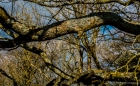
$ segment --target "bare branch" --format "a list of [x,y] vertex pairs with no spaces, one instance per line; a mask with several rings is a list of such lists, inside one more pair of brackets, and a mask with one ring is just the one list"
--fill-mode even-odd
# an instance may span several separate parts
[[30,51],[34,53],[40,55],[38,56],[42,56],[41,57],[44,61],[47,67],[55,73],[62,77],[62,78],[67,79],[71,79],[72,77],[72,75],[67,74],[61,70],[57,67],[52,64],[51,61],[47,56],[45,52],[44,52],[40,49],[35,47],[29,46],[26,44],[22,44],[21,47],[25,48],[25,49]]
[[[1,10],[0,13],[1,16],[0,17],[1,18],[0,22],[3,26],[4,28],[9,29],[9,28],[19,34],[20,36],[20,37],[15,39],[18,41],[13,41],[17,44],[19,44],[23,42],[39,41],[43,41],[53,39],[67,34],[74,33],[78,33],[79,38],[81,36],[83,32],[102,25],[110,25],[114,26],[123,31],[126,32],[136,35],[140,34],[140,25],[139,23],[135,23],[127,21],[121,18],[121,17],[114,13],[110,12],[100,12],[89,14],[89,15],[78,18],[68,20],[55,23],[53,23],[53,24],[38,28],[33,26],[31,27],[29,27],[16,21],[13,21],[9,23],[6,22],[9,18],[7,14],[8,13],[4,13],[5,11],[4,9],[0,9]],[[4,15],[6,16],[3,16]]]
[[[125,81],[140,83],[140,82],[138,75],[139,77],[139,73],[137,72],[138,73],[134,72],[116,72],[118,71],[114,72],[110,72],[103,70],[92,69],[91,71],[86,71],[80,75],[78,76],[77,74],[77,77],[73,78],[70,80],[66,82],[64,79],[61,79],[59,82],[59,84],[63,84],[67,86],[68,86],[73,83],[77,83],[81,82],[86,85],[94,84],[98,84],[98,85],[104,82],[109,81],[110,81],[127,82]],[[56,84],[55,82],[59,79],[56,79],[58,78],[54,79],[47,84],[47,86]],[[137,81],[136,79],[137,78],[133,76],[137,76],[138,77]]]
[[74,0],[66,1],[47,1],[41,0],[43,1],[31,0],[23,0],[26,1],[32,2],[38,4],[42,6],[51,7],[58,7],[71,5],[78,4],[102,4],[114,2],[124,5],[129,5],[135,2],[135,1],[140,1],[138,0],[133,1],[135,0],[129,0],[125,1],[121,0],[88,0],[84,1],[80,0],[72,1]]

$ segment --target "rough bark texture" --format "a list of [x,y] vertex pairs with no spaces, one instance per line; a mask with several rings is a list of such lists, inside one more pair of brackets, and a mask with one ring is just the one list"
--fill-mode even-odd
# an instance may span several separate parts
[[53,7],[58,7],[71,5],[78,4],[102,4],[114,2],[124,5],[129,5],[135,2],[136,1],[139,1],[140,1],[140,0],[137,0],[133,1],[135,0],[125,0],[127,1],[119,0],[85,0],[87,1],[79,0],[75,0],[77,1],[70,0],[70,2],[65,1],[67,0],[61,1],[57,1],[57,0],[53,2],[57,2],[55,3],[51,3],[48,1],[50,0],[46,0],[46,2],[49,2],[50,3],[45,3],[47,4],[43,3],[45,2],[44,0],[40,1],[34,0],[23,0],[26,1],[33,2],[38,4],[42,6]]
[[[18,34],[20,36],[14,39],[14,43],[17,45],[21,44],[23,42],[39,41],[43,41],[53,39],[58,37],[61,36],[72,33],[78,33],[78,36],[81,36],[83,32],[102,25],[110,25],[114,26],[119,29],[126,32],[136,35],[138,35],[140,32],[140,25],[139,23],[135,23],[127,21],[121,18],[121,17],[114,13],[110,12],[106,12],[92,13],[86,16],[80,17],[81,18],[72,19],[64,21],[53,23],[53,24],[42,27],[34,27],[36,26],[29,27],[14,20],[10,20],[13,22],[8,22],[11,18],[6,12],[5,14],[5,10],[1,7],[0,11],[1,10],[2,10],[0,16],[0,22],[3,26],[5,28],[12,30]],[[13,44],[9,43],[12,44],[8,46],[14,47],[13,46]],[[0,42],[1,45],[5,43]],[[9,42],[8,40],[7,43]],[[3,46],[5,46],[4,44]]]
[[[29,27],[24,24],[17,21],[10,16],[9,15],[5,10],[4,8],[0,7],[0,26],[6,29],[4,30],[7,31],[12,31],[19,35],[14,38],[15,39],[1,39],[0,42],[0,47],[1,49],[8,48],[13,48],[17,46],[19,46],[23,47],[28,50],[37,54],[42,57],[45,62],[47,67],[49,68],[61,77],[63,77],[61,79],[57,79],[53,80],[49,83],[47,84],[57,84],[53,82],[58,80],[58,84],[62,84],[62,83],[69,86],[71,83],[76,82],[82,82],[86,85],[88,85],[92,83],[94,84],[98,84],[103,82],[106,81],[120,81],[124,80],[126,81],[139,82],[140,84],[140,77],[137,77],[137,81],[135,76],[139,76],[140,75],[140,71],[135,72],[109,72],[101,70],[98,70],[86,71],[86,73],[83,73],[78,76],[74,76],[67,74],[58,68],[53,65],[42,50],[32,47],[23,44],[34,41],[43,41],[53,39],[67,34],[74,33],[78,33],[78,36],[81,37],[83,32],[84,32],[93,28],[96,27],[103,25],[111,25],[117,28],[122,31],[136,35],[139,35],[140,33],[140,23],[135,23],[125,20],[118,15],[114,13],[110,12],[98,12],[92,13],[88,15],[82,17],[76,18],[54,23],[50,25],[42,26],[44,27],[31,26]],[[68,5],[77,4],[102,4],[107,3],[116,2],[123,5],[128,5],[133,3],[136,1],[140,2],[138,1],[140,0],[130,0],[126,1],[120,0],[98,0],[95,2],[94,0],[90,0],[74,2],[69,2],[54,4],[56,5],[52,4],[48,5],[49,4],[43,4],[35,0],[27,0],[31,2],[32,2],[45,6],[52,7],[56,7]],[[9,78],[15,82],[13,78],[11,78],[5,73],[1,70],[0,70],[5,76]],[[65,82],[65,80],[68,80],[68,82]]]
[[6,77],[13,81],[14,86],[18,86],[17,81],[6,73],[4,70],[0,69],[0,73],[4,75]]

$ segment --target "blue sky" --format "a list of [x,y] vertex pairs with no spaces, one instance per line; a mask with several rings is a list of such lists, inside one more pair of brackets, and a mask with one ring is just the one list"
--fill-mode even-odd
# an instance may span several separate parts
[[[15,2],[19,4],[17,5],[16,3],[15,7],[16,5],[15,10],[17,9],[18,9],[18,13],[20,14],[20,11],[22,15],[22,9],[19,9],[22,7],[19,7],[20,5],[24,7],[24,8],[28,8],[28,11],[31,13],[28,13],[32,15],[33,14],[31,4],[30,2],[26,3],[28,2],[23,2],[23,0],[19,0]],[[36,8],[38,13],[45,16],[50,16],[51,18],[51,14],[48,12],[47,11],[47,10],[43,8],[43,7],[36,4],[33,4],[32,2],[32,6]],[[0,0],[3,2],[0,2],[0,6],[4,7],[11,16],[11,13],[12,3],[8,1],[10,0]],[[5,32],[0,29],[0,36],[2,36],[8,38],[6,37],[10,38],[8,37],[12,38],[11,37],[7,35],[9,34],[3,33]],[[48,19],[44,19],[42,16],[41,21],[38,22],[42,22],[42,20],[44,24],[44,21],[46,25],[48,21],[49,23],[49,20]],[[51,23],[55,21],[53,20],[51,20]],[[13,12],[16,13],[15,11]],[[44,10],[46,11],[43,11]]]
[[12,39],[12,37],[10,36],[2,30],[0,28],[0,36],[4,38],[7,38]]
[[[9,11],[11,7],[11,3],[4,3],[4,2],[8,2],[10,0],[1,0],[2,2],[0,2],[0,6],[4,7],[7,11],[9,8]],[[10,38],[11,40],[11,37],[6,33],[4,31],[0,29],[0,36],[1,36],[5,38]]]

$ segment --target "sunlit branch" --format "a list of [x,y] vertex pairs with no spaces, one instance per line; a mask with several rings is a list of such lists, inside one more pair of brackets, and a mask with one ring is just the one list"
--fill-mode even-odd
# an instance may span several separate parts
[[38,4],[42,6],[51,7],[59,7],[71,5],[78,4],[104,4],[114,2],[118,3],[122,5],[128,5],[132,4],[136,1],[140,1],[138,0],[133,1],[135,0],[129,0],[125,1],[121,0],[84,0],[86,1],[78,0],[73,1],[75,0],[66,1],[62,1],[64,0],[57,2],[59,1],[45,1],[41,0],[43,1],[31,0],[23,0],[26,1],[32,2]]
[[55,73],[62,77],[62,78],[67,79],[71,79],[72,77],[72,75],[67,74],[61,70],[57,67],[52,64],[50,59],[47,57],[46,53],[41,50],[41,49],[31,46],[30,46],[26,44],[21,44],[20,46],[26,49],[27,50],[28,50],[34,53],[39,55],[44,61],[47,67]]
[[[1,19],[0,22],[3,26],[6,29],[10,29],[14,31],[19,34],[19,37],[17,41],[13,41],[17,44],[17,42],[20,43],[24,42],[39,41],[43,41],[53,39],[67,34],[74,33],[78,33],[79,38],[81,36],[83,32],[102,25],[110,25],[114,26],[120,30],[126,32],[136,35],[138,35],[140,32],[140,25],[139,23],[135,23],[127,21],[121,18],[121,17],[114,13],[110,12],[102,12],[92,13],[86,16],[85,16],[78,18],[68,20],[55,23],[54,23],[50,25],[44,26],[39,28],[32,26],[33,27],[29,27],[16,21],[11,22],[7,22],[10,18],[7,13],[3,13],[6,11],[1,11],[0,14],[1,15],[0,18]],[[0,10],[4,10],[5,9],[0,9]]]

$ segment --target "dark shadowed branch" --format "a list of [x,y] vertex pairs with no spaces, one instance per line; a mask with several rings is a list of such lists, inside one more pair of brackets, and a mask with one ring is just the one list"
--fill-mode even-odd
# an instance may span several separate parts
[[32,2],[38,4],[42,6],[51,7],[58,7],[71,5],[78,4],[104,4],[114,2],[124,5],[128,5],[132,4],[136,1],[139,1],[140,1],[140,0],[135,0],[135,1],[133,0],[129,0],[125,1],[121,0],[88,0],[84,1],[80,0],[74,0],[76,1],[72,0],[67,1],[69,0],[64,1],[66,0],[62,1],[59,1],[55,0],[57,1],[52,1],[52,2],[48,0],[44,1],[45,0],[40,1],[34,0],[23,0],[26,1]]
[[22,42],[27,43],[25,42],[38,41],[43,41],[53,39],[67,34],[74,33],[78,33],[78,36],[81,36],[83,32],[84,32],[93,28],[96,27],[103,25],[110,25],[114,26],[120,30],[126,32],[136,35],[138,35],[140,32],[140,24],[138,23],[130,22],[126,20],[125,20],[118,15],[114,13],[110,12],[102,12],[92,13],[86,16],[85,16],[78,18],[68,20],[55,23],[41,27],[37,28],[39,27],[32,26],[30,27],[26,26],[26,25],[14,20],[15,21],[10,20],[13,22],[7,22],[11,19],[5,11],[4,9],[0,9],[1,10],[3,10],[0,13],[0,22],[3,26],[4,28],[9,29],[10,29],[16,33],[20,36],[14,39],[14,43],[17,45],[21,44]]

